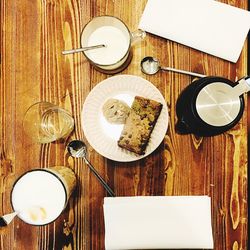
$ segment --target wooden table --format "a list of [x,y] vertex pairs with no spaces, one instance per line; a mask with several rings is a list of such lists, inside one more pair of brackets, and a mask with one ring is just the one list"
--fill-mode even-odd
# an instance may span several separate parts
[[[106,194],[102,187],[88,169],[82,160],[75,160],[69,157],[65,147],[69,141],[76,138],[85,139],[81,126],[80,113],[86,97],[93,87],[110,76],[97,72],[81,54],[62,56],[61,50],[79,47],[81,29],[92,17],[106,14],[120,17],[132,31],[137,28],[141,14],[147,1],[143,0],[130,1],[126,0],[21,0],[1,0],[0,7],[1,21],[0,46],[1,52],[0,95],[0,214],[11,212],[10,193],[13,182],[24,172],[33,168],[44,168],[57,165],[66,165],[71,167],[78,176],[78,187],[64,212],[56,222],[43,227],[29,226],[17,218],[6,229],[0,229],[0,250],[70,249],[103,250],[104,246],[103,198]],[[146,76],[140,71],[139,62],[146,55],[153,55],[169,66],[211,75],[223,76],[233,81],[247,74],[247,46],[245,45],[239,60],[234,64],[153,35],[147,35],[146,39],[140,44],[135,45],[133,49],[134,55],[129,67],[121,73],[141,76],[152,82],[163,94],[168,105],[170,118],[168,131],[161,145],[149,156],[139,161],[128,163],[120,163],[106,159],[97,153],[88,144],[90,160],[119,196],[151,195],[209,195],[212,199],[212,222],[215,250],[247,249],[247,105],[240,123],[229,131],[216,137],[201,138],[193,135],[180,135],[175,132],[176,116],[175,109],[176,101],[180,93],[192,80],[189,76],[166,72],[162,72],[152,76]],[[23,116],[28,107],[38,101],[49,101],[71,110],[75,121],[75,130],[67,140],[42,145],[31,141],[24,133],[22,125]],[[247,1],[228,1],[222,1],[247,10]]]

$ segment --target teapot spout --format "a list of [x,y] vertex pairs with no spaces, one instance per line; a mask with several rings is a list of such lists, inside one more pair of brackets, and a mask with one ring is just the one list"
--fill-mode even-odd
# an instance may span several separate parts
[[183,118],[180,118],[177,122],[175,128],[177,133],[182,134],[188,134],[192,132],[188,124],[185,122]]

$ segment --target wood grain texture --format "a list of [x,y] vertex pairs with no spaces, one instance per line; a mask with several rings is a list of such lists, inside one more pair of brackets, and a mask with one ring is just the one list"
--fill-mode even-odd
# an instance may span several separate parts
[[[81,29],[92,17],[105,14],[117,16],[125,22],[132,31],[137,28],[141,14],[146,4],[145,0],[0,0],[0,7],[0,131],[0,214],[11,212],[10,199],[10,191],[15,179],[27,170],[37,167],[47,167],[57,165],[69,165],[78,175],[78,185],[66,209],[57,221],[44,227],[31,227],[17,218],[8,228],[0,229],[0,250],[35,250],[39,249],[58,250],[100,250],[104,249],[104,226],[102,205],[105,192],[82,160],[70,158],[64,147],[68,141],[75,138],[85,139],[81,127],[80,114],[85,98],[94,86],[109,76],[96,71],[81,54],[62,56],[60,51],[79,47]],[[139,69],[140,60],[146,55],[153,55],[169,66],[207,74],[223,76],[233,81],[247,74],[247,48],[246,43],[238,62],[234,64],[162,38],[148,34],[145,40],[133,47],[133,58],[129,66],[122,73],[142,76],[153,83],[163,94],[168,105],[170,118],[168,131],[161,145],[149,156],[139,161],[128,163],[121,163],[108,160],[98,154],[88,145],[89,159],[119,196],[150,195],[208,195],[212,197],[212,221],[215,250],[247,250],[247,244],[247,118],[248,106],[246,105],[242,119],[233,129],[221,135],[208,138],[199,138],[193,135],[178,135],[175,130],[176,119],[175,109],[176,101],[180,93],[191,81],[191,77],[167,72],[161,72],[153,76],[144,76]],[[29,106],[38,101],[50,101],[71,111],[75,121],[75,132],[66,140],[43,145],[32,142],[25,134],[22,127],[22,120],[25,112]],[[247,10],[247,0],[224,0],[220,1]]]

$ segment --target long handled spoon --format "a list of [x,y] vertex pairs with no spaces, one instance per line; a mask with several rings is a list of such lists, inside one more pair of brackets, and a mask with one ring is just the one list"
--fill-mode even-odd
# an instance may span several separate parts
[[0,227],[2,227],[6,226],[11,223],[12,220],[18,215],[25,212],[28,212],[31,217],[39,218],[44,216],[44,208],[39,205],[32,205],[34,206],[30,206],[19,211],[11,212],[13,213],[6,214],[0,217]]
[[97,178],[102,185],[106,190],[110,196],[115,197],[115,195],[114,191],[110,188],[106,182],[100,175],[87,158],[87,149],[86,144],[82,141],[78,140],[74,140],[70,142],[67,147],[68,151],[69,152],[71,156],[78,158],[83,158],[85,162],[90,169]]
[[71,54],[80,52],[94,49],[106,47],[106,45],[102,44],[98,45],[97,45],[85,47],[75,49],[63,51],[62,52],[63,55]]
[[18,213],[16,212],[12,212],[14,213],[7,214],[0,217],[0,227],[7,226],[15,217]]
[[185,74],[197,77],[205,77],[205,75],[188,71],[176,69],[175,68],[165,67],[160,66],[160,62],[156,58],[149,56],[147,56],[141,60],[141,68],[142,72],[146,74],[151,75],[155,74],[160,70],[170,71],[178,73]]

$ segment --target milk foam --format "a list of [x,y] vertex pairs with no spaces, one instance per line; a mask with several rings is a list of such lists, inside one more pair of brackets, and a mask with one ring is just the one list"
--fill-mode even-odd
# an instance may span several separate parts
[[85,52],[88,57],[94,62],[98,64],[104,65],[108,65],[113,64],[117,62],[123,58],[127,52],[129,47],[129,37],[125,37],[127,36],[119,29],[115,27],[111,26],[104,26],[97,28],[89,37],[88,42],[88,46],[103,44],[107,47],[90,50]]
[[18,216],[24,221],[30,224],[39,225],[46,224],[56,219],[60,214],[64,208],[66,200],[66,196],[64,188],[62,184],[57,177],[50,173],[45,171],[32,171],[27,173],[18,180],[15,185],[13,189],[11,198],[14,211],[18,212]]

